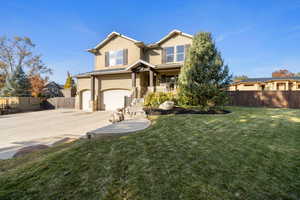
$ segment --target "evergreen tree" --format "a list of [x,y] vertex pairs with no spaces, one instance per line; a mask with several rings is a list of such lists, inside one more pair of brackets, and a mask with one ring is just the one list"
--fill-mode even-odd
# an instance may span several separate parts
[[67,74],[67,78],[65,83],[64,88],[73,88],[74,86],[74,81],[72,77],[68,71]]
[[24,97],[31,96],[30,91],[30,84],[29,80],[27,76],[23,70],[21,66],[18,66],[15,71],[14,71],[10,74],[6,76],[5,86],[1,89],[0,94],[1,96],[5,96]]
[[225,104],[227,100],[226,90],[231,81],[231,75],[229,75],[229,71],[228,66],[224,65],[224,63],[220,53],[217,49],[210,33],[204,32],[203,33],[199,33],[194,36],[192,45],[189,50],[184,65],[181,70],[179,77],[179,95],[181,103],[187,105],[200,106],[202,109],[207,110],[213,107],[221,106]]

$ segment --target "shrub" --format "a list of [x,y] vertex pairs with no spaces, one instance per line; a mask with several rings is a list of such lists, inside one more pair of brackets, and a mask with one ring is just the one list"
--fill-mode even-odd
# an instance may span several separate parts
[[177,102],[177,95],[172,92],[151,92],[146,95],[144,105],[148,107],[158,107],[158,106],[166,101],[174,101],[175,105]]

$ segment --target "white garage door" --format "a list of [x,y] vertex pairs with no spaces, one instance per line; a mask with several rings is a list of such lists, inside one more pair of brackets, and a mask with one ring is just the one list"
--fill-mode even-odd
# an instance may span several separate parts
[[115,110],[118,108],[123,108],[124,106],[124,97],[126,96],[130,96],[131,92],[127,90],[107,90],[109,91],[104,91],[103,96],[103,102],[105,110]]
[[89,111],[90,111],[89,105],[90,103],[91,96],[91,92],[89,91],[83,91],[82,94],[82,110]]

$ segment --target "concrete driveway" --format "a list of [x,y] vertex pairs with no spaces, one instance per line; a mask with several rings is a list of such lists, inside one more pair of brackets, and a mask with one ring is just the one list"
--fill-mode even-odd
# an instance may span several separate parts
[[105,111],[95,112],[85,112],[66,109],[64,110],[53,110],[41,111],[0,116],[0,159],[4,159],[12,157],[15,152],[22,147],[40,144],[50,145],[57,141],[67,137],[72,138],[77,138],[83,136],[87,132],[110,124],[108,120],[110,113]]

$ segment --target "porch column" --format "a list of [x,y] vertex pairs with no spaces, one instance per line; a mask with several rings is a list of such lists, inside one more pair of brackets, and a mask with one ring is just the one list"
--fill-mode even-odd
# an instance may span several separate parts
[[289,89],[289,82],[287,80],[285,87],[286,91],[290,90]]
[[132,83],[132,87],[136,87],[136,72],[132,72],[131,75]]
[[132,72],[131,74],[132,84],[132,96],[133,98],[137,98],[137,94],[136,79],[136,72]]
[[92,75],[90,79],[91,79],[91,92],[90,107],[91,111],[94,111],[95,109],[95,76]]
[[91,76],[91,101],[94,101],[95,97],[95,76]]
[[149,86],[152,87],[154,86],[154,72],[151,70],[149,70]]
[[149,73],[149,83],[148,92],[154,92],[155,91],[154,84],[154,70],[153,72],[150,68]]

